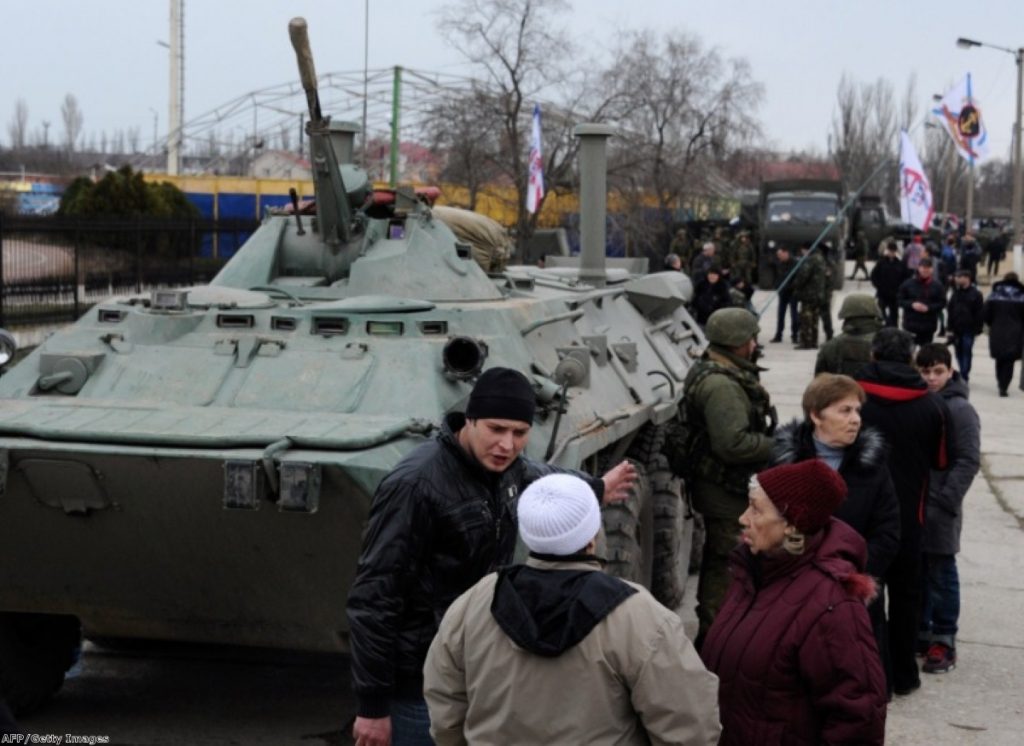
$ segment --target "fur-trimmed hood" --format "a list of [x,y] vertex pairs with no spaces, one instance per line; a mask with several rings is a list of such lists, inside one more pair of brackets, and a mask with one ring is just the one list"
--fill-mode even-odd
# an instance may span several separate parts
[[[795,419],[790,422],[779,426],[775,431],[771,459],[773,465],[793,463],[815,457],[816,453],[813,440],[813,423]],[[875,470],[887,464],[886,442],[882,433],[875,428],[864,425],[853,444],[846,449],[843,462],[843,468],[851,467],[866,470]]]

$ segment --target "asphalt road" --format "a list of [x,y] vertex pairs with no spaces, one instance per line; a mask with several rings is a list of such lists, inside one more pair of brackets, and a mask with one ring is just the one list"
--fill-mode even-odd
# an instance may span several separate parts
[[128,650],[111,650],[86,644],[81,661],[75,666],[57,697],[40,711],[18,722],[25,731],[40,736],[39,744],[48,742],[42,737],[71,735],[108,737],[111,744],[134,744],[150,746],[170,744],[225,745],[350,744],[350,723],[356,707],[349,689],[348,661],[339,658],[311,657],[196,646],[144,646]]

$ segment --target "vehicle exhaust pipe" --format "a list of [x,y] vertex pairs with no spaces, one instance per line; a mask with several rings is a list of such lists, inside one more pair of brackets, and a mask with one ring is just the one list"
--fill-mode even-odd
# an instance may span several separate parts
[[607,140],[616,131],[609,125],[594,123],[581,123],[574,128],[574,135],[580,139],[579,163],[580,167],[580,259],[579,280],[598,287],[606,285],[606,244],[607,158],[606,154]]

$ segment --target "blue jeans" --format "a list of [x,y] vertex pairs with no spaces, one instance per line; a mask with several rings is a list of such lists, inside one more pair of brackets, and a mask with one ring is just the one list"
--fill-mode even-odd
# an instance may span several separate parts
[[926,554],[923,557],[923,571],[922,576],[924,588],[920,630],[920,639],[944,644],[955,649],[955,639],[958,629],[958,621],[960,609],[960,585],[955,555]]
[[430,724],[429,713],[425,700],[421,699],[394,699],[391,704],[392,746],[433,746],[434,743],[430,735]]
[[972,364],[973,348],[975,337],[973,334],[954,335],[954,351],[961,377],[968,382]]

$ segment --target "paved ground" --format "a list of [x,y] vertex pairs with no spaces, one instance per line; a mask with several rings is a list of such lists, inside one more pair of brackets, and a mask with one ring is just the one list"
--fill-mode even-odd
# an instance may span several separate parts
[[[975,744],[1015,746],[1024,742],[1024,573],[1021,568],[1024,557],[1024,393],[1014,385],[1007,400],[997,397],[993,362],[988,355],[988,337],[980,337],[976,344],[970,399],[979,412],[982,424],[983,468],[967,496],[962,551],[958,559],[962,589],[962,610],[957,669],[946,675],[922,675],[923,687],[910,696],[895,698],[888,713],[887,741],[894,744]],[[815,352],[794,350],[792,344],[766,344],[767,356],[761,363],[770,369],[763,379],[778,407],[781,421],[800,415],[800,396],[813,371]],[[767,340],[774,331],[775,306],[766,311],[762,339]],[[847,283],[846,292],[871,292],[868,283]],[[769,296],[758,292],[754,306],[760,309]],[[837,312],[844,294],[836,294],[833,306]]]

